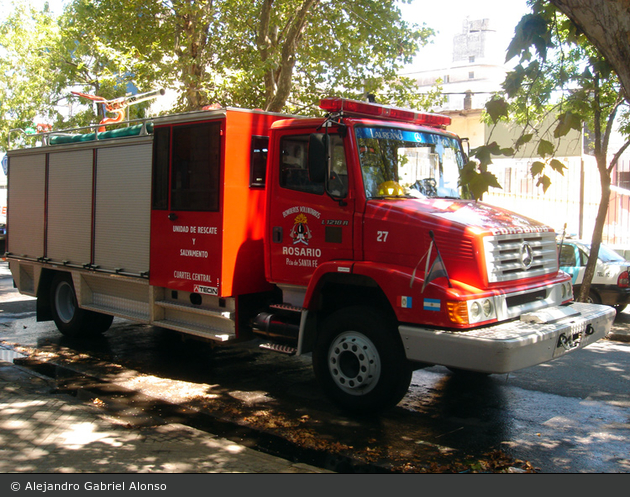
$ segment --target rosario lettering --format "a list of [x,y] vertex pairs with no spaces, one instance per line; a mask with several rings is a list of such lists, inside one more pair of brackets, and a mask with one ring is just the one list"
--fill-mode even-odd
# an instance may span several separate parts
[[321,249],[304,247],[294,247],[285,246],[283,249],[283,255],[299,256],[306,257],[314,257],[318,258],[321,257]]

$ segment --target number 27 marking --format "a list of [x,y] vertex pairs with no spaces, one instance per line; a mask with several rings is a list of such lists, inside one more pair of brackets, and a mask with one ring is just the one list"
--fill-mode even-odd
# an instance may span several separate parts
[[377,231],[377,242],[386,242],[388,235],[388,231]]

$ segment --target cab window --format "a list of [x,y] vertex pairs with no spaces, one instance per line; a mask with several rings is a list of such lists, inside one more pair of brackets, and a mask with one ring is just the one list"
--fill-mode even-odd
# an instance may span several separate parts
[[310,181],[308,170],[308,148],[310,135],[295,135],[287,136],[281,139],[281,143],[280,186],[290,189],[315,194],[323,194],[324,190],[324,184]]
[[348,173],[344,147],[342,137],[338,135],[331,135],[330,144],[331,148],[330,152],[331,158],[331,169],[328,182],[328,192],[335,197],[342,198],[346,197],[348,190]]
[[[324,193],[325,187],[324,182],[314,182],[309,178],[308,167],[308,150],[310,135],[292,135],[282,138],[281,145],[280,185],[285,188],[320,195]],[[347,195],[348,187],[348,173],[343,139],[340,135],[330,134],[330,170],[328,180],[328,190],[331,195],[342,198]]]

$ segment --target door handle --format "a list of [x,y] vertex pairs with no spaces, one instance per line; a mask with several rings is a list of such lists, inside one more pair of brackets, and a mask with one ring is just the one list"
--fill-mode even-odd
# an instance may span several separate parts
[[178,218],[177,214],[173,213],[169,213],[168,215],[168,219],[171,221],[174,221],[178,219]]
[[275,243],[282,243],[283,236],[283,232],[282,227],[277,226],[272,228],[272,241]]

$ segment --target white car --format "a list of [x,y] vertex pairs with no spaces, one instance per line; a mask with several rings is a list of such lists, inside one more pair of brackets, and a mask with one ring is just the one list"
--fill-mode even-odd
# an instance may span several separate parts
[[[605,245],[600,245],[597,266],[590,287],[589,298],[590,302],[613,306],[620,313],[630,302],[630,280],[629,276],[630,262]],[[573,294],[578,296],[590,252],[590,243],[566,238],[559,247],[559,253],[560,269],[572,276]]]

